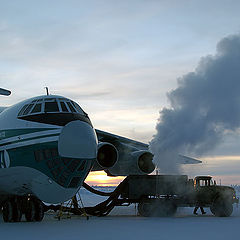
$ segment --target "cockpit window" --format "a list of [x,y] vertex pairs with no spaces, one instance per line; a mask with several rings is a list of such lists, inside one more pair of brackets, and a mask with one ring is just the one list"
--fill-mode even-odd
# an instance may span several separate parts
[[76,112],[76,111],[72,105],[71,102],[67,102],[67,104],[69,107],[71,111],[72,112]]
[[29,104],[25,110],[24,109],[23,115],[25,115],[29,113],[32,108],[34,104]]
[[41,105],[43,104],[39,103],[37,104],[36,104],[31,112],[32,113],[42,112],[41,111]]
[[20,111],[18,115],[18,116],[22,115],[25,110],[26,109],[28,105],[24,105]]
[[36,114],[37,115],[41,113],[69,113],[80,114],[86,116],[88,116],[87,115],[77,103],[69,99],[65,98],[54,98],[49,97],[49,98],[34,99],[28,104],[24,105],[20,111],[19,112],[18,116],[34,115]]
[[45,107],[44,111],[47,112],[59,112],[59,110],[58,105],[56,101],[52,101],[54,102],[45,102]]
[[84,112],[79,105],[75,102],[71,101],[72,105],[73,104],[77,110],[77,112],[78,112],[83,115],[84,115]]
[[61,108],[62,108],[62,112],[68,112],[68,110],[64,102],[60,102]]

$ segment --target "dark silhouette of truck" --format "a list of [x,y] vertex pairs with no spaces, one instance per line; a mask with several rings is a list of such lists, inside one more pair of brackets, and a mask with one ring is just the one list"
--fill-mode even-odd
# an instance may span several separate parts
[[126,202],[134,202],[138,203],[138,211],[141,216],[170,216],[174,215],[178,207],[196,207],[194,206],[210,207],[212,213],[216,216],[223,217],[227,217],[231,215],[233,210],[233,203],[238,203],[235,190],[231,187],[225,186],[217,186],[215,181],[213,182],[211,176],[200,176],[190,179],[185,175],[148,175],[144,176],[130,176],[126,179],[127,182],[121,192],[121,198],[127,200]]
[[199,176],[189,180],[187,175],[130,175],[121,182],[113,192],[108,193],[99,191],[91,187],[85,183],[82,185],[90,192],[103,196],[108,196],[108,199],[92,207],[79,208],[76,196],[72,205],[73,206],[63,208],[62,205],[44,205],[44,211],[55,210],[67,211],[77,215],[86,214],[96,216],[107,216],[115,206],[127,206],[133,203],[138,204],[138,211],[141,216],[149,217],[150,216],[172,216],[175,214],[178,207],[209,207],[215,216],[223,217],[227,217],[231,215],[233,210],[233,204],[238,202],[235,191],[232,187],[224,186],[217,186],[210,176]]

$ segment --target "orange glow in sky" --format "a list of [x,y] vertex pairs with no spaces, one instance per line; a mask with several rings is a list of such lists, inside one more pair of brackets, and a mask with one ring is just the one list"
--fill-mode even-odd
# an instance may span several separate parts
[[86,183],[90,185],[107,186],[116,186],[126,177],[108,177],[106,173],[103,171],[96,171],[94,172],[90,172],[88,176],[85,181],[86,181]]

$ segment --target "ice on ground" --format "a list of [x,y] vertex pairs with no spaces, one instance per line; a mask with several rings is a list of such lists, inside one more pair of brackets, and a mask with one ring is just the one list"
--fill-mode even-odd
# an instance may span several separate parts
[[[57,213],[47,213],[42,222],[36,222],[4,223],[0,215],[1,233],[1,239],[22,239],[26,240],[31,239],[41,240],[48,239],[66,240],[77,239],[117,240],[130,239],[161,239],[165,240],[170,239],[182,239],[186,240],[188,239],[195,240],[212,239],[222,240],[220,239],[238,238],[240,234],[239,230],[240,222],[240,209],[234,206],[234,211],[231,217],[225,218],[214,217],[207,208],[207,215],[200,215],[196,216],[192,214],[193,208],[179,208],[175,217],[165,218],[146,218],[138,216],[135,205],[131,205],[128,207],[116,207],[107,217],[90,217],[88,221],[85,217],[73,216],[69,219],[65,218],[59,221],[55,217]],[[85,206],[93,206],[106,199],[106,197],[96,196],[81,188],[80,194],[82,201]],[[114,189],[110,188],[106,190],[112,191]]]

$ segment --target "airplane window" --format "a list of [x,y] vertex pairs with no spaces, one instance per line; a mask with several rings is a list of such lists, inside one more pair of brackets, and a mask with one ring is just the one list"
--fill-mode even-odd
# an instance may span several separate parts
[[51,149],[52,155],[52,157],[57,157],[58,155],[58,149],[57,148],[53,148]]
[[54,169],[51,171],[51,172],[53,176],[55,179],[59,176],[60,172],[60,169],[58,168]]
[[32,108],[34,104],[30,104],[30,106],[29,104],[25,110],[24,109],[23,115],[25,115],[29,113]]
[[80,106],[75,102],[71,101],[72,104],[74,105],[78,112],[82,114],[83,116],[84,114],[84,113]]
[[62,177],[63,175],[66,179],[67,178],[71,175],[71,171],[67,169],[64,171],[63,170]]
[[67,104],[69,107],[71,111],[72,112],[76,112],[76,111],[70,102],[67,102]]
[[45,159],[48,159],[52,157],[51,153],[51,149],[44,149],[44,153]]
[[56,101],[52,102],[45,102],[45,112],[59,112],[58,105]]
[[62,110],[62,112],[68,112],[68,110],[64,102],[60,102]]
[[74,172],[78,166],[79,164],[79,160],[75,159],[74,160],[73,159],[71,163],[68,167],[68,169],[72,171],[70,172]]
[[34,150],[35,160],[38,162],[40,162],[45,159],[44,158],[43,151],[42,150],[36,150],[35,152]]
[[71,160],[71,158],[62,158],[64,157],[61,158],[64,164],[67,165],[68,165]]
[[69,185],[69,188],[72,188],[77,187],[80,181],[80,177],[73,177]]
[[36,99],[31,102],[33,103],[37,102],[37,99]]
[[59,158],[54,159],[50,158],[47,162],[47,164],[50,169],[55,167],[61,165],[61,162]]
[[63,186],[67,180],[67,178],[65,176],[61,175],[58,180],[58,183]]
[[85,166],[85,161],[83,161],[79,167],[77,171],[80,172],[78,171],[83,171]]
[[32,113],[42,112],[41,111],[41,105],[43,104],[39,103],[37,104],[36,104],[31,112]]
[[20,111],[18,115],[19,116],[21,116],[27,107],[29,105],[24,105]]
[[43,100],[44,99],[38,99],[37,102],[39,102]]
[[49,169],[51,169],[57,165],[54,164],[54,160],[53,162],[51,158],[50,160],[47,161],[47,165]]

